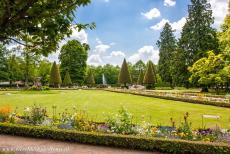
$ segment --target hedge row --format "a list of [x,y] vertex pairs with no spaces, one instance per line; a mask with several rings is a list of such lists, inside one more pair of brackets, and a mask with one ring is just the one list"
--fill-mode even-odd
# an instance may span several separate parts
[[214,106],[223,107],[230,108],[230,103],[220,102],[207,101],[197,100],[185,98],[174,97],[166,96],[162,96],[151,94],[145,94],[136,92],[128,91],[113,90],[111,89],[103,89],[106,91],[121,93],[126,93],[136,95],[150,97],[158,98],[163,99],[169,100],[180,101],[196,104],[210,105]]
[[222,143],[213,143],[199,142],[179,140],[168,139],[154,138],[149,138],[133,136],[121,135],[110,134],[106,134],[91,132],[81,132],[73,130],[66,130],[37,126],[19,125],[3,123],[0,123],[0,134],[6,134],[22,136],[29,137],[42,138],[53,139],[57,140],[74,142],[90,144],[96,145],[100,145],[118,147],[132,149],[136,149],[150,151],[157,151],[169,153],[175,153],[180,154],[178,153],[211,154],[230,154],[230,145]]

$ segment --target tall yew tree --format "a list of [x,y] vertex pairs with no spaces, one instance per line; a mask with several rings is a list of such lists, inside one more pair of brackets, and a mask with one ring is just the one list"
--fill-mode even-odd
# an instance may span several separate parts
[[163,30],[160,35],[160,39],[158,40],[157,44],[159,48],[160,53],[159,55],[160,57],[158,65],[158,71],[163,81],[166,82],[170,83],[172,86],[172,80],[171,67],[173,64],[173,59],[172,61],[173,55],[174,51],[175,53],[176,47],[176,40],[174,35],[173,32],[171,25],[168,23],[166,23],[163,29]]
[[119,82],[120,84],[124,84],[124,88],[125,86],[127,89],[127,84],[130,84],[131,82],[131,78],[130,73],[128,67],[128,65],[125,58],[124,60],[119,74]]
[[[215,29],[212,28],[212,24],[214,23],[214,19],[212,16],[212,12],[210,3],[207,2],[207,0],[191,0],[191,5],[188,6],[188,15],[187,20],[182,30],[181,37],[178,44],[179,48],[178,52],[182,52],[177,55],[176,54],[177,59],[183,59],[177,56],[181,56],[184,57],[183,64],[180,61],[181,65],[175,65],[180,67],[182,68],[179,68],[173,67],[175,73],[175,70],[181,71],[190,66],[192,66],[194,62],[201,58],[205,56],[207,51],[210,50],[214,50],[212,51],[218,52],[218,42],[216,33]],[[181,75],[183,76],[178,78],[186,78],[186,81],[188,81],[187,76],[189,76],[188,74],[188,70],[186,69],[186,72],[178,72],[177,74]],[[178,83],[180,86],[183,85],[184,80]],[[187,82],[185,86],[188,86],[188,82]],[[173,77],[176,78],[176,76]]]

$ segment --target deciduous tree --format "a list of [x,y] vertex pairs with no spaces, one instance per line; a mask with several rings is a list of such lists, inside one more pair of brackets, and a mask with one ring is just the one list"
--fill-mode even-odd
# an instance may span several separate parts
[[[79,31],[80,30],[87,27],[94,28],[95,26],[94,24],[90,24],[83,25],[79,23],[73,25],[73,21],[75,16],[74,14],[77,8],[84,6],[90,3],[90,0],[67,0],[69,1],[61,0],[23,0],[19,1],[13,0],[0,0],[0,41],[5,43],[9,43],[11,41],[26,45],[27,47],[31,47],[31,51],[41,54],[46,55],[51,52],[56,51],[59,42],[65,37],[70,36],[73,27],[77,27]],[[24,44],[25,36],[30,36],[30,38],[26,40],[28,43]]]
[[72,82],[80,85],[83,84],[85,78],[87,65],[88,50],[88,46],[81,44],[79,41],[75,40],[70,40],[72,41],[68,41],[61,49],[59,58],[61,63],[60,68],[62,77],[64,77],[64,76],[67,70],[69,72]]

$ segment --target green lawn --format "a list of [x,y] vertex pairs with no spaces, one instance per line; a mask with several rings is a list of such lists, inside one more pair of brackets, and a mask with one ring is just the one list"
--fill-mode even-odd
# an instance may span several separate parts
[[95,121],[102,121],[106,119],[107,115],[112,113],[116,113],[123,105],[135,116],[134,121],[139,123],[143,121],[150,121],[155,125],[159,124],[164,125],[170,125],[170,117],[173,117],[178,125],[183,119],[184,112],[189,112],[193,127],[200,127],[202,123],[201,115],[204,114],[218,115],[222,117],[219,121],[215,120],[206,119],[205,122],[206,126],[214,127],[217,123],[223,127],[229,128],[230,120],[230,109],[212,106],[193,104],[183,102],[160,99],[127,94],[123,94],[104,91],[96,90],[67,90],[65,91],[52,91],[40,92],[18,91],[0,91],[0,106],[9,105],[14,108],[14,107],[18,107],[20,112],[22,113],[23,109],[34,104],[38,104],[47,107],[48,111],[52,114],[52,105],[57,105],[58,112],[63,112],[67,107],[70,111],[75,106],[81,109],[86,109],[90,118],[91,118]]

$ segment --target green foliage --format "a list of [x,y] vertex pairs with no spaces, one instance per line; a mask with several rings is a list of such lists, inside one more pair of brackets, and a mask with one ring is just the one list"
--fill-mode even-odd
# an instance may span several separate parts
[[86,79],[86,84],[91,87],[95,85],[95,81],[93,71],[90,69],[89,68]]
[[176,40],[174,35],[173,32],[171,25],[168,23],[166,23],[163,29],[163,30],[160,35],[160,39],[158,40],[157,44],[159,48],[160,54],[159,53],[160,58],[158,64],[159,73],[163,82],[169,82],[172,86],[172,75],[171,71],[172,67],[174,64],[173,59],[173,55],[176,50]]
[[157,72],[156,65],[150,60],[149,62],[152,68],[154,76],[154,80],[156,84],[157,81]]
[[130,74],[126,60],[125,58],[124,61],[123,61],[121,69],[119,75],[119,79],[118,80],[120,84],[124,84],[125,88],[127,85],[127,84],[131,84],[132,80],[131,82],[131,78]]
[[229,66],[230,62],[230,1],[229,3],[229,7],[227,16],[226,16],[223,24],[221,28],[222,28],[222,32],[220,32],[219,37],[220,47],[222,52],[225,57],[226,62]]
[[0,81],[4,81],[8,80],[9,76],[7,69],[8,65],[7,67],[7,55],[9,51],[1,44],[0,45]]
[[62,82],[60,74],[58,64],[57,66],[56,62],[54,62],[51,69],[50,80],[50,85],[54,87],[60,87],[60,85]]
[[156,81],[154,72],[153,71],[153,67],[151,66],[153,66],[152,62],[149,61],[147,64],[147,68],[145,73],[143,83],[146,84],[146,88],[149,89],[154,88],[155,81]]
[[23,80],[24,76],[23,78],[23,69],[22,67],[23,59],[19,57],[18,58],[15,54],[8,57],[8,59],[7,64],[8,62],[8,67],[9,79],[12,84],[12,80],[13,81]]
[[96,26],[94,24],[90,25],[86,24],[86,25],[79,24],[72,26],[74,18],[74,13],[79,6],[84,6],[90,3],[90,0],[75,0],[61,1],[45,0],[47,1],[39,0],[36,1],[0,1],[0,41],[7,43],[14,41],[18,43],[22,44],[21,40],[27,42],[26,46],[31,48],[31,51],[37,53],[42,54],[47,56],[49,52],[56,51],[56,50],[60,41],[65,37],[71,35],[73,26],[79,30],[83,28],[93,28]]
[[41,61],[40,62],[38,68],[38,76],[41,77],[41,81],[42,85],[46,85],[48,84],[50,80],[50,76],[51,64],[48,60],[43,60]]
[[[214,23],[214,19],[212,16],[212,12],[210,3],[207,2],[207,0],[192,0],[191,3],[188,8],[188,17],[186,22],[182,30],[181,37],[179,40],[178,44],[179,50],[176,52],[180,52],[175,56],[177,57],[174,63],[178,62],[180,64],[175,64],[176,66],[180,65],[179,69],[175,67],[174,70],[177,69],[179,75],[180,74],[181,74],[177,82],[179,85],[183,85],[186,80],[187,81],[188,81],[189,73],[187,69],[190,66],[196,61],[206,55],[206,51],[210,50],[214,50],[216,52],[220,51],[218,49],[219,47],[216,32],[212,27],[213,21]],[[181,59],[183,61],[177,61],[177,59]],[[173,79],[177,78],[178,76],[174,76]],[[178,73],[173,74],[176,75]],[[180,80],[183,79],[184,77],[184,80]]]
[[111,115],[107,120],[108,125],[111,130],[112,133],[125,134],[134,134],[135,132],[132,121],[133,119],[132,115],[123,107],[119,110],[119,113],[115,115],[114,114],[112,118]]
[[71,130],[64,130],[45,127],[37,126],[16,125],[14,124],[0,123],[0,132],[3,134],[10,134],[27,137],[46,138],[64,141],[68,141],[86,144],[101,145],[111,146],[124,148],[144,150],[154,151],[155,150],[168,153],[193,153],[200,154],[204,153],[215,154],[226,154],[230,153],[230,146],[227,144],[216,143],[198,142],[179,140],[172,139],[150,138],[140,137],[134,136],[106,134],[91,132],[83,132]]
[[[139,76],[142,70],[143,72],[146,68],[146,67],[143,61],[141,60],[137,61],[131,68],[131,74],[133,83],[138,83],[136,84],[140,83],[138,81]],[[143,83],[143,80],[142,81]]]
[[24,115],[27,121],[28,119],[29,123],[31,123],[35,125],[37,125],[42,124],[42,123],[45,119],[46,116],[47,118],[47,113],[46,108],[40,107],[42,106],[33,105],[31,108],[27,107],[29,108],[25,108],[24,113]]
[[188,72],[186,63],[186,54],[183,52],[186,52],[180,49],[177,49],[173,55],[173,63],[171,67],[172,80],[173,86],[183,86],[187,87],[189,86],[189,82],[188,79],[190,75]]
[[193,138],[192,128],[191,125],[192,125],[191,122],[188,121],[189,115],[189,114],[187,111],[186,114],[184,116],[184,122],[182,122],[177,131],[178,133],[182,134],[181,137],[183,139],[192,140]]
[[189,80],[190,80],[190,82],[201,85],[210,86],[214,85],[218,86],[219,84],[224,83],[224,78],[221,78],[225,76],[229,76],[230,73],[226,74],[223,71],[224,64],[223,55],[219,54],[220,55],[215,55],[213,51],[209,51],[208,53],[208,57],[207,58],[205,57],[200,59],[196,62],[194,63],[192,67],[189,67],[189,70],[192,74]]
[[138,78],[138,82],[136,82],[140,85],[143,85],[144,75],[143,70],[141,68],[140,73]]
[[75,40],[70,40],[72,41],[68,41],[61,49],[59,58],[61,63],[60,67],[62,78],[65,74],[67,70],[69,73],[73,84],[76,83],[80,85],[83,84],[85,78],[87,65],[86,60],[87,62],[88,52],[88,46],[84,45],[82,45],[79,41]]
[[64,86],[71,86],[72,84],[72,83],[69,72],[67,71],[64,78],[63,83]]

